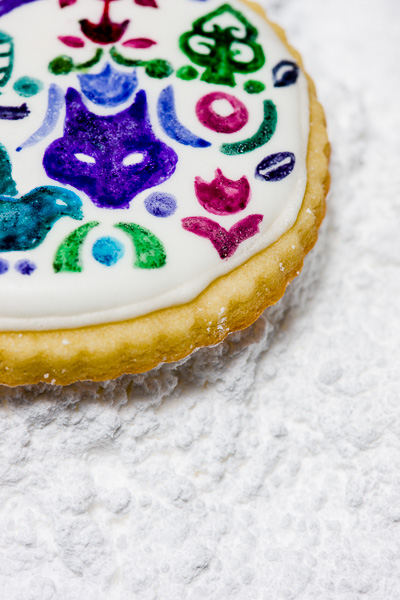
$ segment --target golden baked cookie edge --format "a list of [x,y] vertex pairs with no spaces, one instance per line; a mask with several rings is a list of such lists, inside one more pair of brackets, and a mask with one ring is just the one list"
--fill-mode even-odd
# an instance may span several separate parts
[[[307,159],[308,182],[302,205],[295,224],[273,244],[228,274],[216,280],[194,300],[184,305],[167,308],[132,320],[76,329],[39,332],[0,333],[0,383],[10,386],[29,385],[41,382],[64,385],[83,380],[104,381],[128,373],[133,374],[148,371],[162,363],[180,360],[197,348],[214,345],[222,341],[229,333],[243,329],[252,324],[268,306],[275,304],[283,295],[288,284],[302,269],[304,258],[317,241],[319,227],[325,215],[325,199],[330,185],[329,166],[330,149],[324,112],[317,99],[314,83],[306,73],[309,89],[310,111],[310,129]],[[303,70],[302,59],[296,50],[289,45],[282,29],[268,19],[260,6],[248,0],[241,1],[266,18]]]

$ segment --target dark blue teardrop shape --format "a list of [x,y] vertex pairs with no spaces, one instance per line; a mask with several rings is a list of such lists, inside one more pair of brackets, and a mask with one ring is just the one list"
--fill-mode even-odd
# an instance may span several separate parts
[[270,155],[263,159],[256,168],[255,177],[258,179],[270,182],[275,182],[280,181],[290,175],[294,168],[296,161],[295,155],[290,152],[282,152]]
[[272,70],[274,85],[274,87],[284,87],[292,85],[296,83],[299,75],[299,68],[297,64],[293,61],[283,60],[276,65]]

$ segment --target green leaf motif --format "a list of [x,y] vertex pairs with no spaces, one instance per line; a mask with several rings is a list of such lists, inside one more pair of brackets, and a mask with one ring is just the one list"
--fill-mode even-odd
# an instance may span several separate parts
[[83,268],[81,260],[81,249],[90,231],[100,224],[96,220],[85,224],[79,227],[66,237],[58,248],[53,265],[54,270],[56,273],[63,272],[78,273],[82,272]]
[[150,77],[158,79],[163,79],[169,77],[174,71],[173,67],[168,61],[161,59],[155,59],[146,61],[127,58],[120,54],[114,46],[110,50],[110,57],[118,64],[127,67],[144,67],[146,74]]
[[[194,22],[192,31],[183,34],[180,38],[180,48],[194,64],[207,68],[200,79],[206,82],[234,87],[236,83],[234,73],[247,74],[260,70],[265,65],[265,56],[261,45],[257,43],[258,31],[246,18],[241,12],[233,8],[228,3]],[[221,17],[221,21],[227,16],[232,17],[237,24],[222,28],[220,24],[213,22]],[[240,60],[241,52],[246,49],[250,49],[252,55],[248,61]],[[197,47],[202,46],[206,52],[201,52],[192,47],[192,41],[197,41]]]
[[143,227],[133,223],[120,223],[115,225],[115,227],[126,233],[132,239],[136,255],[134,266],[143,269],[156,269],[165,266],[166,262],[166,255],[164,247],[161,241],[150,231]]
[[99,63],[103,55],[103,50],[101,49],[97,49],[93,57],[89,60],[83,63],[75,65],[72,58],[67,55],[61,55],[52,60],[49,64],[49,70],[52,74],[57,75],[67,75],[75,71],[79,71],[86,72],[91,68]]

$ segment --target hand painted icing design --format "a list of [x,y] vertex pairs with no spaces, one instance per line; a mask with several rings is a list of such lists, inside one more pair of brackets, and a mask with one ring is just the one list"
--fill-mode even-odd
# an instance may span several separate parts
[[26,76],[20,78],[14,83],[13,87],[17,94],[23,97],[29,98],[38,94],[43,89],[43,85],[41,81],[37,79]]
[[85,45],[85,41],[82,39],[78,37],[74,36],[58,36],[58,39],[65,45],[71,48],[83,48]]
[[74,219],[80,220],[84,217],[81,210],[82,202],[76,194],[68,190],[50,186],[45,186],[35,189],[19,199],[0,195],[0,252],[23,251],[34,249],[43,241],[56,221],[62,217],[68,216]]
[[256,179],[258,179],[270,182],[275,182],[283,180],[291,174],[295,166],[296,160],[295,155],[290,152],[280,152],[266,157],[257,166],[255,174]]
[[48,92],[48,103],[46,113],[43,121],[38,130],[28,137],[29,138],[16,149],[19,152],[24,149],[36,145],[51,133],[55,128],[57,124],[61,110],[64,105],[64,95],[62,89],[55,84],[50,84]]
[[248,180],[245,176],[237,181],[231,180],[225,177],[220,169],[217,169],[215,178],[212,182],[208,183],[198,176],[195,180],[195,190],[196,196],[199,202],[208,212],[218,215],[225,215],[235,214],[245,209],[250,201],[251,192]]
[[[117,64],[127,67],[143,67],[145,72],[149,77],[157,79],[163,79],[169,77],[174,71],[173,67],[168,61],[161,59],[144,60],[142,59],[132,59],[124,56],[113,46],[109,52],[111,59]],[[92,68],[99,64],[104,54],[103,48],[98,48],[92,58],[81,63],[76,64],[70,56],[66,55],[62,55],[58,56],[49,63],[49,71],[55,75],[67,75],[73,72],[86,72]]]
[[5,86],[7,84],[11,77],[13,69],[14,57],[14,46],[12,37],[6,33],[0,31],[0,56],[2,60],[0,67],[0,88]]
[[[20,274],[26,276],[30,276],[36,271],[37,267],[35,263],[28,259],[21,259],[16,262],[14,266],[14,270]],[[10,262],[4,259],[5,258],[0,258],[0,275],[3,275],[9,272],[10,266]]]
[[168,136],[181,144],[197,148],[202,148],[209,147],[211,144],[207,141],[194,134],[179,121],[176,112],[174,91],[172,86],[169,86],[162,91],[159,97],[158,104],[158,116],[162,127],[164,131]]
[[[193,63],[205,68],[200,80],[210,83],[233,87],[236,85],[235,74],[247,74],[255,72],[261,69],[265,62],[265,56],[262,47],[257,41],[258,31],[246,18],[243,14],[228,4],[224,4],[219,8],[204,16],[194,22],[192,30],[182,35],[180,39],[180,45],[181,49]],[[199,43],[210,51],[205,53],[195,49],[193,44],[199,38],[203,41]],[[226,27],[220,24],[224,22],[224,17],[230,17],[230,24]],[[247,50],[251,53],[250,59],[241,59]]]
[[98,48],[90,59],[85,61],[81,63],[75,64],[73,60],[70,56],[64,55],[58,56],[52,60],[49,64],[49,70],[52,74],[57,75],[67,75],[73,72],[85,72],[98,64],[101,60],[103,56],[103,48]]
[[[14,41],[12,36],[4,32],[0,31],[0,88],[4,88],[10,80],[13,72],[14,64]],[[14,121],[23,119],[30,115],[30,111],[25,103],[19,106],[0,106],[0,120],[5,120]],[[2,8],[0,5],[0,18],[2,14]],[[4,11],[7,7],[6,5],[3,9]],[[12,9],[8,7],[10,11]]]
[[83,270],[82,258],[81,256],[82,248],[90,231],[99,225],[98,221],[93,221],[84,224],[76,229],[65,238],[60,245],[57,250],[53,264],[53,268],[56,273],[62,272],[79,273]]
[[146,209],[149,214],[158,218],[166,218],[172,216],[175,212],[177,208],[177,203],[176,199],[173,195],[161,192],[154,192],[147,197],[144,203]]
[[156,0],[134,0],[135,4],[139,5],[140,6],[147,7],[158,8],[158,6]]
[[296,84],[299,74],[299,68],[297,64],[293,61],[283,60],[278,63],[272,70],[274,85],[274,87],[285,87]]
[[[88,19],[81,19],[79,23],[81,30],[85,37],[93,43],[104,46],[121,42],[124,47],[140,50],[147,49],[157,44],[155,40],[143,37],[128,39],[124,41],[122,39],[131,21],[127,19],[120,23],[113,22],[110,16],[110,3],[115,0],[102,0],[104,4],[103,13],[99,23],[94,23]],[[148,76],[160,79],[170,76],[174,70],[169,62],[161,59],[144,60],[127,58],[120,54],[114,46],[110,51],[110,57],[118,64],[130,67],[144,67]],[[65,55],[58,56],[49,63],[49,70],[56,75],[66,75],[72,72],[86,71],[99,63],[103,55],[103,48],[98,48],[92,58],[76,65],[71,56]],[[85,48],[85,40],[74,35],[59,35],[58,40],[69,48]],[[159,8],[154,0],[137,0],[135,4],[145,7]],[[66,4],[60,3],[61,9],[76,3],[69,0],[60,0]]]
[[[114,227],[126,234],[133,244],[136,258],[133,265],[135,268],[147,270],[159,269],[165,266],[167,259],[164,245],[158,237],[148,229],[134,223],[117,223]],[[82,250],[89,234],[93,229],[99,226],[99,222],[93,221],[85,224],[76,229],[64,239],[57,250],[53,265],[54,271],[57,273],[67,272],[68,273],[79,273],[83,271]],[[110,260],[106,260],[103,252],[102,256],[102,260],[99,260],[100,254],[92,249],[92,254],[97,261],[110,266],[114,265],[123,255],[120,241],[117,245],[114,241],[111,242],[114,249]]]
[[264,103],[264,113],[263,120],[257,132],[251,137],[242,141],[229,144],[223,144],[220,151],[225,154],[231,156],[243,154],[253,151],[268,143],[274,134],[276,130],[278,116],[276,106],[271,100],[266,100]]
[[150,78],[161,79],[168,78],[174,72],[174,68],[169,61],[162,59],[142,60],[144,59],[132,59],[124,56],[113,46],[110,50],[110,55],[113,61],[120,65],[127,67],[144,67],[145,72]]
[[132,38],[134,39],[126,40],[122,45],[129,48],[141,49],[144,49],[149,48],[157,44],[158,43],[153,40],[148,38]]
[[[2,303],[13,314],[10,286],[18,274],[37,296],[44,282],[46,292],[40,326],[45,327],[55,305],[61,316],[56,325],[92,324],[93,305],[101,319],[136,316],[136,307],[146,312],[162,308],[158,299],[169,297],[174,305],[183,301],[178,289],[193,289],[193,297],[213,280],[235,268],[275,240],[271,224],[284,220],[279,236],[288,224],[287,214],[295,214],[307,146],[307,101],[304,77],[287,50],[259,16],[239,0],[107,0],[0,0],[0,30],[5,32],[0,41],[1,71],[0,121],[2,130],[0,152],[0,205],[13,229],[0,238],[0,273],[2,277]],[[118,295],[107,289],[116,283]],[[76,315],[71,315],[70,306],[77,306]],[[29,211],[35,207],[36,220]]]
[[187,231],[210,240],[212,244],[217,251],[221,259],[227,259],[235,253],[241,243],[259,233],[259,225],[263,219],[263,215],[258,214],[254,214],[243,219],[234,225],[228,231],[216,222],[204,217],[189,217],[182,220],[183,228]]
[[[147,7],[158,8],[158,6],[156,0],[133,0],[133,2],[139,6]],[[59,0],[60,7],[63,8],[70,6],[76,3],[78,1],[76,0]],[[28,1],[36,1],[34,0],[8,0],[9,2],[12,1],[21,4]]]
[[99,23],[97,24],[93,23],[87,19],[80,20],[80,24],[82,32],[88,39],[95,43],[104,45],[118,42],[124,34],[130,22],[129,18],[120,23],[113,22],[110,17],[110,4],[112,0],[103,0],[104,4],[103,14]]
[[17,106],[0,106],[0,120],[5,120],[14,121],[21,120],[29,116],[30,111],[26,103],[21,104],[23,105]]
[[[104,4],[103,13],[99,23],[94,23],[87,19],[82,19],[80,22],[81,31],[89,40],[95,43],[104,45],[118,42],[122,38],[130,23],[129,18],[120,23],[113,22],[110,16],[110,3],[114,0],[103,0]],[[135,0],[136,5],[147,6],[157,8],[156,0]],[[60,6],[63,8],[75,4],[76,0],[60,0]],[[61,41],[69,45],[69,39],[64,37]],[[148,47],[146,44],[144,47]]]
[[37,265],[33,262],[28,259],[21,259],[16,263],[14,267],[16,271],[20,273],[21,275],[30,276],[36,271],[37,267]]
[[65,216],[78,220],[84,218],[81,209],[82,203],[79,197],[71,191],[59,187],[47,186],[39,187],[17,199],[18,191],[12,175],[12,166],[6,149],[0,143],[0,252],[21,251],[32,250],[42,243],[56,221]]
[[72,186],[86,193],[95,205],[104,208],[129,208],[130,203],[140,192],[165,182],[175,171],[178,157],[174,150],[158,139],[153,133],[148,115],[146,93],[139,91],[132,105],[124,111],[111,116],[99,116],[89,111],[84,104],[78,92],[71,87],[66,94],[67,111],[63,137],[56,140],[47,148],[43,161],[44,168],[49,177],[61,183]]
[[78,76],[83,94],[91,101],[99,106],[114,107],[120,105],[130,98],[138,85],[137,76],[135,70],[129,73],[116,71],[108,62],[99,74],[83,74]]
[[[36,2],[38,0],[2,0],[0,6],[0,17],[25,4],[32,2]],[[65,0],[63,1],[67,1],[69,0]]]
[[[246,106],[239,100],[232,95],[221,92],[213,92],[201,98],[196,105],[196,113],[199,120],[204,126],[218,133],[231,134],[238,132],[247,124],[249,116]],[[224,101],[230,105],[232,111],[229,115],[225,116],[219,114],[213,109],[213,104],[218,101]]]
[[125,253],[125,249],[122,243],[118,239],[109,236],[98,239],[93,246],[92,250],[92,254],[95,260],[105,266],[110,267],[114,265],[122,259]]
[[12,176],[12,165],[9,156],[5,147],[0,144],[0,195],[15,196],[18,194],[16,184]]

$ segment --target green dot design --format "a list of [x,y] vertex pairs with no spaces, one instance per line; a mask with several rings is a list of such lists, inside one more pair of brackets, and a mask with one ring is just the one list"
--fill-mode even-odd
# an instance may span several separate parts
[[57,57],[50,62],[49,67],[50,72],[56,75],[66,75],[70,73],[74,70],[74,64],[72,58],[66,55],[62,55]]
[[259,81],[253,80],[248,80],[244,85],[244,90],[249,94],[258,94],[264,91],[266,88],[265,84]]
[[198,72],[194,67],[190,66],[185,66],[178,69],[178,70],[176,74],[177,77],[185,81],[190,81],[196,79],[198,76]]

